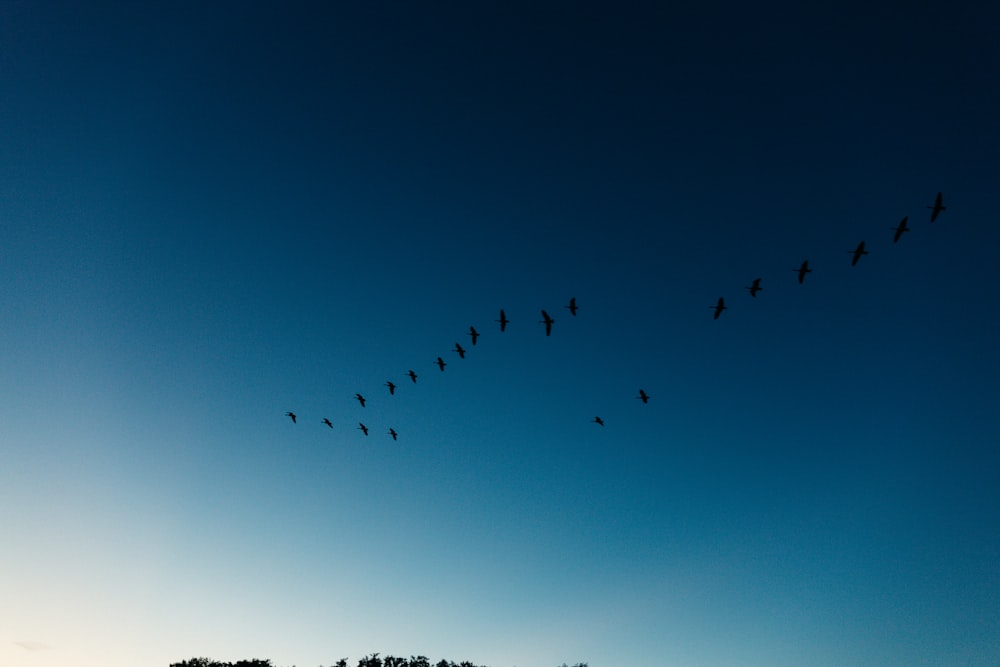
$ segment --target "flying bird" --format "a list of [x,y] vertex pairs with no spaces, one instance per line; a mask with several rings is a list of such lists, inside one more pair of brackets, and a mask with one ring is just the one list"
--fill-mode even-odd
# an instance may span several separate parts
[[460,358],[464,359],[465,357],[465,349],[461,347],[461,345],[460,344],[456,342],[454,351],[458,353],[460,357]]
[[858,246],[852,251],[847,251],[853,254],[851,264],[852,266],[856,266],[861,256],[869,254],[867,250],[865,250],[865,242],[863,241],[858,244]]
[[727,309],[727,306],[725,306],[725,302],[723,297],[719,297],[719,298],[715,306],[710,306],[710,308],[714,308],[714,312],[713,319],[717,320],[725,309]]
[[293,423],[297,423],[297,418],[296,414],[290,411],[289,411],[285,413],[293,422]]
[[570,299],[569,305],[565,306],[564,307],[571,311],[571,315],[576,316],[578,310],[578,306],[577,306],[575,297]]
[[591,421],[603,427],[605,425],[604,422],[600,416],[597,416]]
[[417,379],[417,375],[413,370],[409,370],[407,373],[413,383],[416,383]]
[[798,274],[798,280],[799,284],[804,284],[805,275],[813,271],[809,268],[809,264],[808,259],[802,263],[800,267],[796,270]]
[[359,393],[356,393],[355,398],[359,401],[360,405],[364,408],[366,403],[366,399]]
[[386,381],[385,385],[389,390],[390,395],[394,395],[395,389],[396,389],[396,385],[391,381]]
[[891,229],[895,232],[893,240],[895,244],[901,237],[903,233],[910,231],[910,227],[907,227],[908,216],[905,216],[900,222],[898,226]]
[[392,428],[390,428],[388,432],[388,433],[392,438],[395,442],[397,439],[397,432]]
[[744,288],[749,290],[751,297],[756,298],[757,293],[762,290],[761,284],[761,278],[755,278],[753,281],[751,286]]
[[437,357],[437,361],[435,362],[438,366],[442,372],[444,371],[446,364],[441,357]]
[[509,322],[507,318],[503,309],[500,309],[500,319],[494,320],[500,324],[500,331],[504,333],[506,326]]
[[646,404],[648,403],[650,397],[643,389],[639,389],[639,394],[636,398]]
[[368,428],[364,423],[359,422],[359,425],[358,430],[362,430],[365,436],[368,436],[369,433]]
[[477,344],[477,340],[480,335],[477,331],[474,326],[470,326],[470,329],[468,334],[471,338],[473,347]]
[[931,209],[931,214],[930,221],[933,222],[936,220],[939,214],[947,209],[942,203],[942,193],[938,192],[933,206],[927,206],[927,208]]
[[332,422],[327,418],[322,419],[322,423],[326,424],[328,427],[332,429],[333,427]]
[[541,313],[544,319],[538,322],[545,324],[546,331],[546,335],[550,337],[552,326],[554,321],[545,310],[541,310]]

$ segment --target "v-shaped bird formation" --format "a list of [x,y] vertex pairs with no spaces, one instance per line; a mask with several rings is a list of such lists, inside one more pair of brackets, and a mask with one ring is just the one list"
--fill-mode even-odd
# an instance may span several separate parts
[[[948,209],[943,203],[943,194],[938,192],[932,205],[926,206],[930,211],[930,222],[935,222],[943,211]],[[903,234],[912,230],[908,225],[909,216],[904,216],[896,226],[889,229],[894,232],[892,240],[894,244],[899,242]],[[866,243],[863,239],[853,250],[846,251],[851,255],[851,266],[857,266],[861,258],[870,254],[866,247]],[[552,336],[555,319],[544,309],[539,309],[542,319],[537,322],[544,325],[545,336]],[[713,312],[712,318],[717,321],[728,308],[725,297],[720,296],[715,303],[709,307]],[[807,258],[794,271],[797,275],[797,284],[804,284],[807,275],[813,271]],[[752,280],[751,285],[744,287],[755,300],[763,289],[761,277],[757,277]],[[499,319],[494,320],[499,326],[499,332],[504,333],[511,321],[502,307],[499,311]],[[580,309],[576,297],[572,297],[564,307],[570,311],[571,316],[575,318]],[[466,334],[471,338],[471,345],[475,347],[481,335],[475,326],[470,326]],[[644,405],[648,404],[651,397],[644,389],[639,388],[636,398]],[[457,353],[460,359],[465,359],[468,351],[457,341],[451,351]],[[384,384],[390,396],[395,396],[398,385],[388,379]],[[444,373],[448,363],[439,355],[433,363]],[[352,397],[359,403],[361,408],[365,408],[367,399],[359,392]],[[369,428],[364,422],[359,422],[355,430],[360,430],[364,436],[369,436]],[[401,434],[391,427],[385,432],[396,442]],[[411,379],[413,384],[417,384],[418,374],[410,368],[405,374]],[[288,410],[285,414],[293,424],[297,424],[297,413]],[[590,422],[602,427],[606,426],[602,416],[596,416]],[[318,422],[325,425],[334,430],[334,424],[329,418],[325,417]]]

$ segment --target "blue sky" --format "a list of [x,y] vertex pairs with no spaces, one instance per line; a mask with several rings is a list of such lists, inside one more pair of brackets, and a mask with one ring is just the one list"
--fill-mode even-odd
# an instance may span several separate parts
[[[999,262],[996,7],[987,3],[853,6],[458,3],[36,3],[0,2],[0,663],[17,667],[164,665],[198,655],[309,667],[375,651],[526,667],[585,661],[597,665],[996,665],[1000,660],[1000,353],[997,348]],[[941,190],[948,208],[932,225],[927,207]],[[906,215],[912,230],[894,245],[890,228]],[[870,253],[852,268],[848,253],[863,239]],[[793,271],[806,258],[815,271],[799,286]],[[538,322],[543,308],[556,319],[550,338]],[[759,276],[765,289],[753,300],[743,288]],[[723,295],[729,309],[715,322],[710,307]],[[512,323],[502,335],[494,321],[503,307]],[[483,335],[473,349],[466,333],[473,324]]]

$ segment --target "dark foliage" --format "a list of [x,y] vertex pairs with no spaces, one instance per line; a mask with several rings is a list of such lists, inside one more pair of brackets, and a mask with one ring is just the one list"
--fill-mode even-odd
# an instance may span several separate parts
[[200,658],[194,658],[180,662],[171,664],[170,667],[275,667],[269,659],[265,660],[256,659],[246,660],[240,660],[234,663],[217,661],[212,659],[202,657]]
[[[389,655],[381,658],[379,652],[360,658],[355,667],[480,667],[469,661],[464,661],[457,663],[442,659],[433,666],[426,656],[412,656],[408,659]],[[269,660],[240,660],[234,663],[218,661],[207,658],[201,657],[170,664],[170,667],[277,667]],[[348,660],[344,657],[329,667],[348,667]],[[588,667],[588,663],[577,663],[572,667]],[[569,667],[565,662],[559,667]]]

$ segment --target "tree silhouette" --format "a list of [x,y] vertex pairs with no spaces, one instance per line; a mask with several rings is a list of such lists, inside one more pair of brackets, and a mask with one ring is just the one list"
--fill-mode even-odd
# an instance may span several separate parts
[[[432,667],[426,656],[412,656],[408,659],[389,655],[382,658],[378,652],[358,659],[356,667]],[[173,663],[168,667],[278,667],[269,660],[252,659],[233,662],[225,662],[203,657],[196,657],[188,660]],[[480,667],[469,661],[464,661],[457,663],[443,659],[436,663],[433,667]],[[330,667],[348,667],[348,661],[345,657],[335,663]],[[571,667],[589,667],[587,663],[579,662]],[[559,667],[570,667],[565,662]]]
[[172,663],[169,667],[275,667],[269,659],[263,660],[258,659],[244,660],[240,660],[234,663],[228,662],[217,661],[213,659],[202,657],[198,657],[176,663]]

